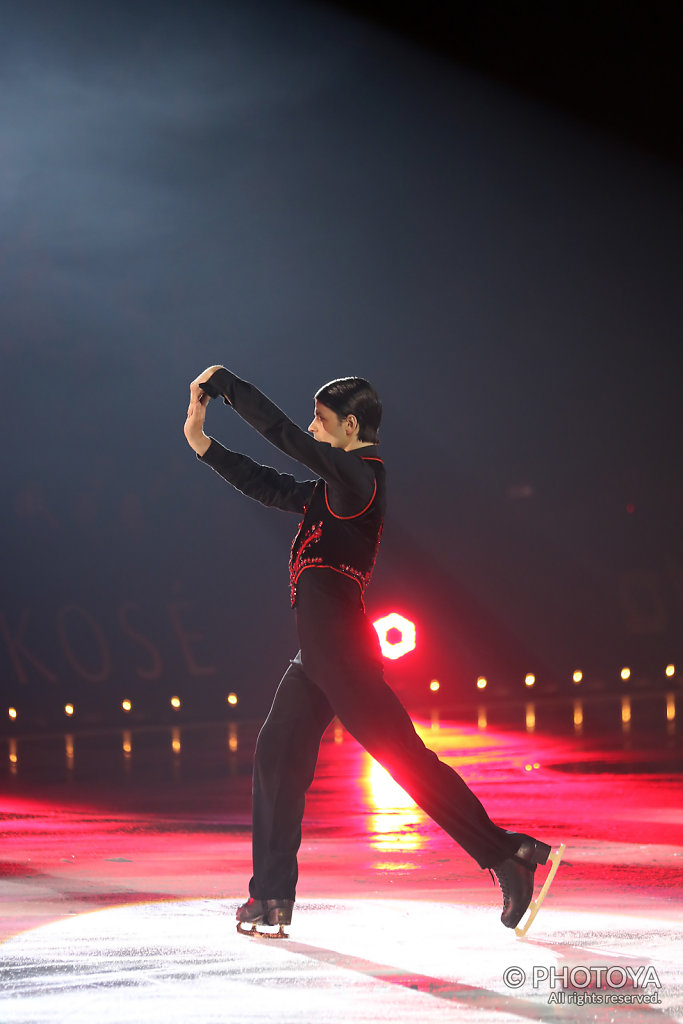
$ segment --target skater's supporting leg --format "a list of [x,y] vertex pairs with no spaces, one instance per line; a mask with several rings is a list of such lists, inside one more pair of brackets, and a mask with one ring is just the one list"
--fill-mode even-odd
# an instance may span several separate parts
[[[284,928],[291,923],[294,900],[258,900],[250,897],[247,902],[238,908],[236,913],[237,929],[239,933],[254,936],[258,935],[268,938],[289,938]],[[263,931],[258,925],[275,926],[279,929],[277,933]]]
[[297,879],[297,853],[301,840],[301,823],[304,810],[305,794],[313,779],[321,738],[333,715],[325,695],[306,678],[298,654],[281,680],[271,710],[259,734],[254,761],[253,794],[253,861],[254,873],[249,886],[250,896],[258,900],[281,899],[294,899]]

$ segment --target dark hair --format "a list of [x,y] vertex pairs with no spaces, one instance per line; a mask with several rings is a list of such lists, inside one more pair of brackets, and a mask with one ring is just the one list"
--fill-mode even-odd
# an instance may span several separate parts
[[341,418],[354,414],[359,424],[359,440],[365,442],[378,443],[378,432],[382,414],[381,402],[373,386],[366,379],[355,377],[345,377],[332,381],[321,387],[314,398],[331,409]]

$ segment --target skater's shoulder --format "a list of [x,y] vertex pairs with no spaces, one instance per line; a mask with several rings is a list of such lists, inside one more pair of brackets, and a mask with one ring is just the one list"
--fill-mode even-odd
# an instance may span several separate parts
[[349,453],[365,461],[383,463],[383,456],[379,444],[371,444],[351,450]]

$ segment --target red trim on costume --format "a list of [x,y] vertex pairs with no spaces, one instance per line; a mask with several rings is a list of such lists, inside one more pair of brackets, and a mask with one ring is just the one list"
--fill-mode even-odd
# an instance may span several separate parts
[[369,509],[373,502],[377,491],[377,481],[375,478],[374,485],[373,494],[370,500],[363,510],[356,514],[349,516],[342,516],[334,513],[329,504],[327,493],[327,482],[325,482],[325,501],[328,510],[333,517],[342,520],[348,520],[360,517],[362,515]]
[[364,589],[362,584],[359,579],[344,571],[333,566],[322,564],[310,564],[301,567],[293,581],[293,585],[295,586],[303,572],[309,569],[323,568],[328,569],[346,577],[357,583],[361,592],[361,602],[364,611],[365,609],[363,597],[364,597]]

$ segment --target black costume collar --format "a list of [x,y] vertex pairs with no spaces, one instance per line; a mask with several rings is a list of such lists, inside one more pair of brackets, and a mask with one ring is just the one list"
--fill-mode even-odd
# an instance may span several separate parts
[[379,451],[379,444],[373,444],[371,445],[352,450],[348,454],[356,455],[361,458],[367,458],[378,459],[379,461],[383,461]]

